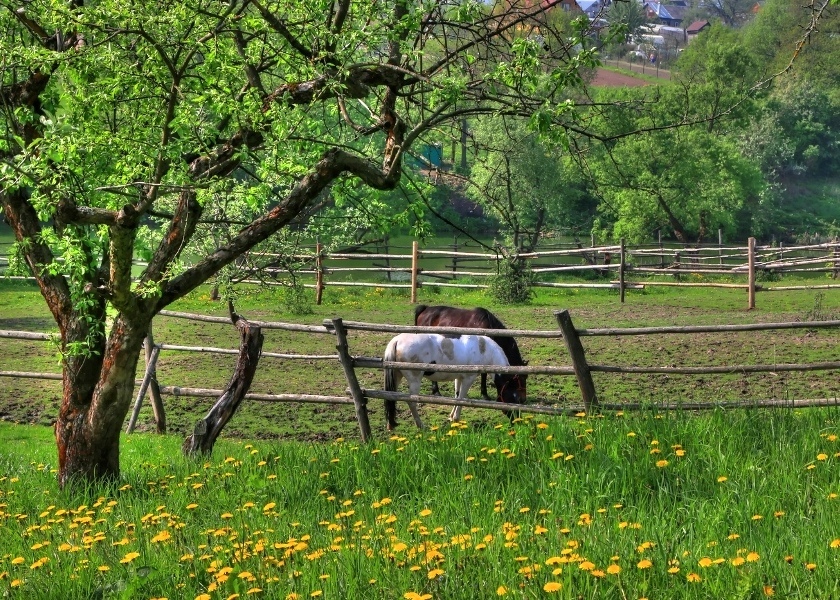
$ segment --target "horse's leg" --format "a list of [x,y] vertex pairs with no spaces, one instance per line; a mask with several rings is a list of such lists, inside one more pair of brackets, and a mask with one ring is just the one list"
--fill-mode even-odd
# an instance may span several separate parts
[[[463,376],[455,380],[456,394],[456,398],[461,399],[466,399],[469,390],[476,378],[476,374],[466,374]],[[450,419],[452,422],[456,422],[460,421],[460,416],[462,405],[456,404],[450,414]]]
[[483,398],[488,401],[494,400],[488,395],[487,386],[487,374],[482,372],[481,377],[481,394]]
[[432,395],[440,396],[441,395],[438,384],[436,381],[431,381],[432,385],[431,394]]
[[[416,425],[420,430],[425,428],[419,414],[419,410],[416,402],[409,401],[408,404]],[[422,377],[419,376],[409,383],[409,393],[412,395],[419,395],[421,385]]]

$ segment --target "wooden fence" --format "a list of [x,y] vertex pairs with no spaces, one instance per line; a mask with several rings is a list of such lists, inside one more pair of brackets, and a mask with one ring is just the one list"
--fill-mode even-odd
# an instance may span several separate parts
[[[644,367],[588,363],[582,339],[595,336],[635,336],[762,331],[786,329],[838,329],[840,321],[825,321],[696,326],[576,329],[569,313],[565,310],[555,312],[558,330],[493,330],[444,327],[421,327],[345,321],[339,318],[324,321],[322,325],[308,325],[253,321],[252,325],[263,328],[335,336],[337,354],[315,355],[264,352],[263,357],[330,362],[342,369],[347,385],[345,395],[302,394],[270,394],[248,393],[247,399],[263,402],[323,403],[354,406],[362,439],[366,441],[371,437],[367,406],[369,399],[411,401],[448,406],[455,405],[509,411],[510,405],[496,402],[470,399],[456,402],[454,398],[407,394],[362,388],[355,369],[393,367],[420,370],[486,372],[488,367],[432,365],[384,362],[380,357],[354,356],[351,352],[348,333],[352,331],[385,333],[428,332],[455,334],[474,334],[563,340],[572,366],[545,366],[493,367],[494,372],[575,377],[581,394],[581,402],[562,406],[533,403],[517,407],[521,412],[551,415],[565,415],[604,410],[631,410],[641,408],[637,403],[602,403],[599,398],[591,373],[616,373],[685,375],[829,370],[840,370],[840,360],[806,364],[734,365],[696,367],[676,366]],[[786,400],[772,399],[729,402],[662,402],[655,405],[662,410],[688,409],[693,410],[721,407],[791,407],[840,405],[838,398]],[[135,405],[127,425],[127,432],[134,429],[142,402],[155,375],[156,362],[162,351],[238,354],[238,350],[153,343],[152,351],[148,351],[144,378],[135,382],[139,387]],[[220,395],[223,390],[160,385],[160,393],[178,396],[211,397]],[[230,319],[167,311],[162,311],[163,316],[230,325]],[[12,371],[0,371],[0,377],[15,377],[60,380],[61,374]],[[49,340],[49,334],[0,330],[0,338],[35,340]],[[159,431],[163,414],[162,405],[154,409]]]
[[[625,302],[625,290],[656,286],[712,287],[743,289],[747,294],[747,308],[755,308],[755,292],[840,288],[840,284],[833,283],[790,286],[759,284],[757,274],[780,275],[784,273],[830,274],[834,280],[840,275],[840,242],[792,246],[757,246],[754,238],[750,238],[746,246],[726,246],[722,244],[700,247],[659,243],[632,247],[625,244],[554,249],[522,254],[518,258],[529,262],[531,270],[538,279],[533,286],[552,288],[605,288],[618,290],[621,302]],[[417,302],[417,292],[420,287],[443,287],[467,289],[486,288],[487,284],[475,282],[496,274],[503,256],[497,253],[420,248],[416,241],[408,252],[328,253],[319,244],[311,254],[300,254],[295,257],[304,266],[293,273],[309,282],[302,285],[316,289],[316,302],[320,304],[325,286],[352,286],[408,289],[411,303]],[[556,281],[556,275],[594,274],[601,277],[614,276],[607,282]],[[439,264],[442,259],[449,262],[444,268],[423,267],[433,261]],[[744,283],[717,282],[715,278],[744,279]],[[685,278],[694,275],[702,276],[702,280],[687,282]],[[652,280],[650,276],[664,276],[672,281]],[[362,280],[348,280],[348,276],[360,276]],[[628,281],[634,274],[645,278]],[[289,271],[275,268],[274,273]],[[470,283],[458,281],[469,277]]]
[[[536,278],[534,287],[557,288],[598,288],[618,290],[620,301],[624,303],[626,290],[641,289],[650,286],[675,286],[743,289],[747,296],[747,308],[754,309],[756,292],[828,289],[840,288],[840,283],[817,283],[806,285],[782,285],[778,283],[758,283],[758,274],[769,274],[773,277],[787,273],[840,277],[840,241],[792,246],[757,246],[754,238],[750,238],[745,246],[719,244],[700,247],[662,242],[628,247],[623,240],[617,245],[591,246],[565,244],[518,256],[527,262]],[[281,279],[291,273],[306,287],[315,290],[317,304],[321,304],[324,289],[329,286],[391,288],[401,288],[410,291],[410,302],[415,304],[419,287],[474,289],[486,288],[488,284],[479,282],[498,273],[502,255],[498,252],[462,251],[456,242],[451,249],[422,249],[415,240],[411,248],[396,248],[385,245],[385,251],[328,253],[319,243],[310,251],[288,256],[261,254],[253,257],[254,262],[277,263],[264,270],[267,278],[260,281],[246,279],[241,283],[272,284],[272,276]],[[580,281],[580,275],[593,276],[607,281]],[[719,280],[741,279],[743,284]],[[0,256],[0,268],[9,261]],[[564,281],[558,281],[558,277],[573,276]],[[685,280],[696,275],[697,280]]]

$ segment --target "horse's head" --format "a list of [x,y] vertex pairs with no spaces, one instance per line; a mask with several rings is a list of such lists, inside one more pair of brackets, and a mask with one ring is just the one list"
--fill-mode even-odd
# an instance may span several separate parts
[[494,378],[494,383],[497,390],[497,401],[505,403],[518,404],[525,404],[527,397],[527,374],[519,373],[521,374],[496,374]]

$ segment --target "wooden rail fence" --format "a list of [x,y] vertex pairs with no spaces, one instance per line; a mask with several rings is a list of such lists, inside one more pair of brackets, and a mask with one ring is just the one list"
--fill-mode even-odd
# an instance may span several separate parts
[[[625,300],[625,290],[642,289],[648,286],[674,286],[742,289],[747,292],[747,308],[754,309],[756,292],[829,289],[840,288],[840,283],[789,285],[758,283],[758,273],[828,275],[835,279],[840,278],[840,241],[790,246],[757,246],[754,238],[749,239],[746,246],[724,246],[721,239],[717,245],[697,246],[666,244],[661,239],[655,244],[628,246],[622,240],[616,245],[546,249],[519,255],[519,259],[528,261],[538,280],[533,283],[534,287],[612,289],[618,290],[621,302]],[[478,282],[496,274],[503,255],[497,252],[459,251],[456,243],[452,249],[422,249],[415,240],[410,249],[386,247],[386,252],[354,252],[328,253],[320,243],[311,251],[288,256],[261,253],[254,256],[254,262],[293,261],[299,266],[294,269],[275,267],[265,269],[268,280],[245,279],[241,283],[267,285],[277,284],[270,279],[292,272],[304,287],[315,289],[316,303],[321,305],[324,289],[329,286],[395,288],[409,290],[411,303],[416,303],[419,287],[474,289],[486,288],[487,284]],[[604,282],[544,280],[559,275],[579,275],[589,273],[613,277]],[[743,284],[710,280],[684,281],[690,275],[713,276],[746,279]],[[668,277],[671,281],[653,280],[650,276]],[[0,255],[0,268],[9,261]],[[642,277],[630,282],[634,274]],[[358,276],[364,280],[347,279]]]
[[[263,353],[264,357],[300,360],[338,362],[347,383],[346,394],[342,396],[317,394],[270,394],[250,393],[245,397],[259,402],[290,402],[353,405],[363,441],[368,441],[372,435],[366,406],[370,399],[411,401],[448,406],[459,404],[463,406],[508,411],[510,405],[497,402],[469,399],[463,401],[435,396],[417,395],[363,388],[356,375],[356,368],[380,369],[392,367],[422,370],[486,372],[488,367],[434,365],[384,362],[380,357],[355,356],[351,353],[349,333],[354,331],[383,333],[426,332],[523,337],[563,340],[572,366],[531,365],[527,366],[494,367],[493,372],[575,377],[581,394],[581,403],[560,406],[535,403],[516,407],[520,412],[550,415],[565,415],[604,410],[630,410],[641,408],[639,403],[601,403],[591,373],[673,374],[678,375],[833,370],[840,370],[840,361],[799,364],[641,367],[591,363],[587,360],[582,338],[598,336],[634,336],[761,331],[788,329],[840,329],[840,320],[824,321],[687,326],[584,329],[575,329],[568,311],[555,311],[558,330],[497,330],[445,327],[422,327],[346,321],[339,318],[324,321],[322,325],[306,325],[274,322],[250,322],[263,328],[336,336],[336,354]],[[155,364],[162,351],[238,354],[238,350],[153,343],[152,351],[146,353],[146,368],[144,378],[135,382],[139,389],[134,408],[127,424],[128,433],[134,430],[142,402],[155,376]],[[661,410],[689,409],[694,410],[721,407],[789,407],[840,405],[838,398],[786,400],[772,399],[730,402],[663,402],[656,405]],[[221,394],[223,390],[160,385],[159,392],[175,396],[212,397]],[[163,310],[163,316],[230,325],[230,319]],[[51,336],[44,333],[0,330],[0,338],[31,340],[49,340]],[[0,377],[12,377],[61,380],[60,374],[0,370]],[[163,412],[161,407],[155,407],[155,417],[159,427]]]
[[[700,247],[658,244],[629,247],[623,240],[617,245],[565,248],[520,254],[517,258],[531,262],[531,271],[538,277],[562,274],[598,273],[601,277],[614,272],[614,278],[608,282],[554,281],[534,281],[534,287],[559,288],[601,288],[618,290],[622,303],[627,289],[642,289],[647,286],[675,286],[743,289],[747,291],[747,308],[755,308],[755,292],[806,289],[825,289],[840,288],[840,284],[821,284],[788,286],[757,284],[757,273],[781,273],[830,274],[835,280],[840,274],[840,242],[790,246],[757,246],[754,238],[750,238],[746,246],[726,246],[722,244]],[[496,253],[433,249],[421,249],[415,241],[409,252],[365,253],[326,253],[320,243],[312,254],[301,254],[294,257],[307,266],[295,272],[295,276],[312,278],[303,286],[316,289],[316,303],[320,303],[327,285],[409,289],[411,303],[416,303],[419,287],[443,287],[467,289],[487,288],[486,284],[473,282],[496,274],[502,257]],[[746,278],[745,284],[711,281],[685,282],[683,278],[692,275],[707,275]],[[448,268],[425,268],[422,264],[443,259],[451,261]],[[370,266],[338,266],[350,262],[371,262]],[[649,276],[669,276],[674,281],[655,281]],[[348,275],[361,275],[366,281],[346,280]],[[388,281],[372,281],[374,274],[385,275]],[[633,274],[648,277],[642,280],[628,281]],[[472,279],[471,283],[457,282],[463,276]],[[470,269],[463,269],[465,260],[475,265]],[[401,282],[393,281],[398,274],[405,279]]]

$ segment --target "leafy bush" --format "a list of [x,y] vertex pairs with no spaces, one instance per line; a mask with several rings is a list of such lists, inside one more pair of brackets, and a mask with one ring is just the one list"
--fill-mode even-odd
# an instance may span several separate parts
[[532,287],[534,280],[534,276],[529,263],[513,258],[507,258],[501,261],[499,273],[489,279],[487,292],[493,300],[501,304],[526,304],[530,302],[534,293]]

